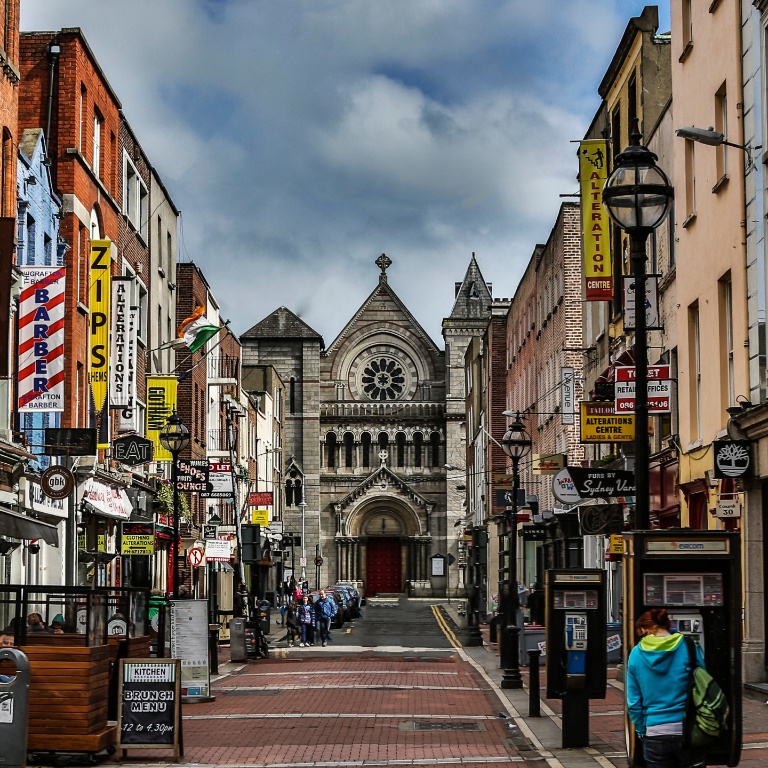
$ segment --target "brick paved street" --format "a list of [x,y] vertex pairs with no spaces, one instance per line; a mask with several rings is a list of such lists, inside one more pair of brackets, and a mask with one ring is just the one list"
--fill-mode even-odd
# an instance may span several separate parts
[[[184,765],[266,766],[280,768],[284,766],[447,765],[479,766],[497,763],[546,764],[555,768],[625,766],[622,687],[611,667],[607,699],[590,701],[590,747],[582,749],[563,749],[559,701],[541,699],[541,718],[528,717],[528,669],[523,667],[524,690],[499,690],[498,656],[492,644],[473,648],[452,648],[448,641],[462,635],[449,620],[446,635],[427,634],[434,646],[419,648],[387,646],[386,652],[357,645],[359,638],[370,640],[360,625],[338,637],[336,645],[325,648],[288,649],[275,631],[272,658],[244,663],[230,663],[226,646],[221,651],[220,675],[213,682],[214,702],[184,705]],[[764,701],[744,699],[744,748],[740,765],[758,768],[768,766],[768,709]],[[137,766],[172,764],[172,752],[131,750],[126,760],[117,754],[107,762]],[[428,623],[439,624],[429,605],[410,604],[413,620],[430,632]],[[442,606],[442,616],[459,621],[452,606]],[[383,623],[379,614],[368,624],[379,632]],[[544,669],[540,671],[541,689],[545,690]],[[391,642],[391,636],[383,635],[380,643]]]

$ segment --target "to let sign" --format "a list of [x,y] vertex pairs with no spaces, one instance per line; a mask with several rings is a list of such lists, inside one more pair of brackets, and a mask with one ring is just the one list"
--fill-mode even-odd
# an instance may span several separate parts
[[[666,365],[659,366],[649,366],[647,370],[647,392],[648,412],[656,414],[671,412],[672,382],[670,378],[670,366]],[[635,411],[635,380],[636,370],[634,366],[621,366],[616,368],[615,397],[615,409],[618,413]]]

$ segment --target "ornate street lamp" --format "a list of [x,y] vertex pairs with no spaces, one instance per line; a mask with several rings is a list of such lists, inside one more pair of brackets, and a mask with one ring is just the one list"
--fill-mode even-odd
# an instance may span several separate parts
[[178,599],[179,581],[179,569],[178,565],[179,551],[179,527],[180,523],[178,481],[178,457],[189,445],[191,437],[188,430],[174,409],[171,416],[161,431],[159,437],[161,445],[172,454],[172,473],[174,528],[173,563],[173,598]]
[[[520,629],[517,623],[517,616],[520,606],[517,579],[517,527],[518,495],[520,488],[519,462],[531,452],[532,442],[521,421],[519,412],[516,412],[512,423],[502,438],[501,445],[504,452],[511,460],[513,481],[512,506],[506,508],[504,525],[499,532],[499,589],[500,611],[504,623],[500,635],[500,664],[504,671],[501,680],[501,688],[522,689],[522,680],[519,663],[519,635]],[[503,415],[512,415],[512,412],[505,411]]]
[[640,145],[641,135],[636,118],[633,123],[630,145],[615,158],[615,169],[606,182],[601,198],[613,221],[629,235],[630,241],[632,275],[634,279],[635,315],[635,473],[636,486],[635,523],[637,530],[650,529],[648,416],[647,381],[647,362],[646,273],[646,244],[648,236],[661,224],[669,212],[674,192],[666,175],[656,164],[657,156],[646,147]]

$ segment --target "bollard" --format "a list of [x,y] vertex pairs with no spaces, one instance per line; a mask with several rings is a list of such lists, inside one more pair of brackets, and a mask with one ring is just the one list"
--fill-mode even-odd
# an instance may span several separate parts
[[541,717],[540,704],[540,692],[539,663],[541,651],[537,649],[528,650],[529,662],[529,717]]
[[219,653],[218,649],[219,641],[219,631],[222,624],[214,623],[209,624],[209,625],[209,664],[211,674],[219,674]]
[[3,648],[0,652],[0,660],[8,660],[16,666],[16,675],[8,682],[0,682],[0,742],[3,746],[0,764],[5,768],[24,768],[27,763],[27,752],[30,666],[28,659],[24,653],[14,648]]

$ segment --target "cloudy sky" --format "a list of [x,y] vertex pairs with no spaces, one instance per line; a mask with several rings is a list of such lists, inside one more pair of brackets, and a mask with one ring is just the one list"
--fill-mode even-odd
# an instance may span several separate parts
[[[179,258],[199,264],[235,333],[243,332],[282,304],[296,312],[330,343],[378,282],[374,261],[383,251],[393,260],[389,283],[439,345],[441,321],[451,310],[454,282],[461,280],[473,251],[496,296],[511,296],[536,243],[547,240],[563,194],[576,192],[575,140],[581,139],[600,102],[596,89],[630,17],[643,11],[638,0],[132,0],[22,0],[22,31],[81,27],[143,146],[182,214]],[[660,31],[669,31],[668,2],[660,3]]]

